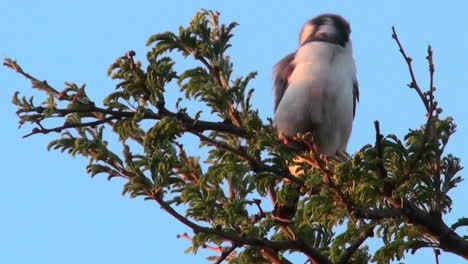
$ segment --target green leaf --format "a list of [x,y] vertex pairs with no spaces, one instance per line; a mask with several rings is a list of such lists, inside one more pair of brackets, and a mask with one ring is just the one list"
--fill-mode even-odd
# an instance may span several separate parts
[[464,226],[468,226],[468,218],[464,217],[463,217],[459,219],[453,224],[452,223],[451,229],[454,230],[455,230],[460,227]]

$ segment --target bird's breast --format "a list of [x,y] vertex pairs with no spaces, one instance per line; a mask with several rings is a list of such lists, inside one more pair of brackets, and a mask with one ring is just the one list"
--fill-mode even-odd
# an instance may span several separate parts
[[293,63],[295,67],[288,81],[288,86],[275,114],[275,123],[279,133],[292,138],[298,133],[312,132],[315,136],[320,149],[325,154],[334,155],[338,151],[345,151],[350,134],[353,118],[353,81],[355,77],[355,66],[351,53],[339,46],[327,43],[312,42],[303,46],[298,50]]

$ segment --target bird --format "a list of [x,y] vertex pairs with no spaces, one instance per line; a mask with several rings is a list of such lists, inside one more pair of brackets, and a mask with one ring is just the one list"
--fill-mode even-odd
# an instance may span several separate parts
[[[341,16],[336,14],[320,14],[307,21],[303,26],[299,35],[299,46],[296,51],[284,57],[274,66],[273,75],[273,92],[274,114],[273,124],[279,137],[286,145],[297,140],[297,135],[310,133],[312,142],[317,152],[326,156],[333,157],[345,152],[350,137],[357,104],[359,100],[359,89],[355,63],[352,52],[352,43],[350,38],[351,30],[350,24]],[[272,214],[273,218],[287,223],[294,217],[299,197],[299,190],[285,203],[275,202]],[[290,166],[290,171],[295,177],[299,176],[300,172],[293,171],[294,166]]]

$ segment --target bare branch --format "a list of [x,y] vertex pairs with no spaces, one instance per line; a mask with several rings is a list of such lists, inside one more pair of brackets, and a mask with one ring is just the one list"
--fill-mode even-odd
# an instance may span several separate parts
[[392,26],[392,33],[393,31],[392,37],[396,42],[399,48],[399,50],[403,57],[407,65],[411,78],[411,82],[408,86],[411,88],[415,89],[424,105],[426,109],[429,113],[430,107],[420,87],[417,82],[414,71],[412,65],[412,58],[408,57],[399,39],[394,26]]
[[434,81],[434,73],[435,69],[433,61],[433,53],[432,48],[429,44],[426,59],[428,60],[430,84],[427,92],[423,92],[417,82],[411,62],[412,60],[407,54],[404,49],[393,26],[392,29],[393,32],[392,36],[395,40],[404,59],[407,64],[410,74],[412,82],[409,86],[410,87],[415,89],[425,107],[427,120],[424,129],[423,139],[421,143],[421,146],[412,162],[409,166],[409,168],[405,174],[399,182],[395,185],[397,189],[398,188],[406,185],[408,181],[410,176],[416,167],[418,162],[423,154],[430,136],[432,130],[433,122],[434,118],[438,116],[442,110],[439,108],[437,108],[438,103],[435,100],[434,94],[435,90]]
[[433,61],[433,53],[431,45],[428,46],[427,54],[428,54],[426,58],[428,61],[429,74],[430,78],[429,89],[429,101],[434,101],[434,94],[435,90],[434,81],[434,77],[435,67]]

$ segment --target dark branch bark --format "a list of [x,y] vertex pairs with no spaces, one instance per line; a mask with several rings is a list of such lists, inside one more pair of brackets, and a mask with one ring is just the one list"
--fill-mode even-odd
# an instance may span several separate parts
[[392,37],[396,42],[399,48],[399,50],[404,59],[407,64],[411,79],[411,82],[408,86],[415,89],[426,109],[426,122],[424,129],[423,139],[420,148],[417,152],[415,157],[409,165],[409,168],[402,179],[395,185],[395,188],[403,187],[408,181],[411,175],[416,168],[420,159],[426,148],[426,145],[430,138],[434,119],[440,113],[437,109],[437,103],[434,96],[435,89],[434,84],[434,74],[435,68],[433,62],[433,54],[431,46],[428,46],[427,55],[426,59],[428,60],[429,68],[429,88],[427,92],[423,92],[416,79],[412,65],[412,60],[405,51],[399,39],[394,27],[392,27]]
[[425,107],[428,112],[430,111],[430,106],[427,101],[419,85],[418,84],[412,65],[412,60],[413,59],[408,56],[403,48],[401,43],[396,32],[395,27],[392,27],[392,37],[396,42],[399,48],[399,50],[404,59],[407,64],[408,69],[411,77],[411,82],[408,86],[415,89],[422,101]]
[[373,230],[375,226],[376,225],[372,225],[364,232],[358,237],[356,239],[353,243],[351,243],[350,247],[346,249],[344,253],[340,258],[337,263],[338,264],[347,264],[352,256],[359,248],[364,242],[367,238],[371,237],[374,235]]
[[269,249],[261,249],[260,251],[264,257],[268,260],[273,264],[294,264],[291,262],[283,257],[280,259],[277,253]]
[[388,218],[401,217],[404,215],[402,210],[400,209],[389,208],[381,209],[360,209],[356,208],[354,213],[356,217],[360,218],[377,220],[382,219]]
[[283,250],[289,250],[302,252],[317,263],[324,264],[332,264],[332,262],[324,255],[319,251],[311,247],[301,240],[289,240],[275,241],[264,239],[243,237],[231,232],[227,232],[221,229],[215,229],[201,226],[193,222],[181,215],[164,201],[160,196],[152,191],[148,190],[147,192],[149,196],[159,204],[163,210],[164,210],[179,221],[190,228],[196,233],[204,233],[218,236],[240,247],[246,245],[262,248],[266,248],[278,251]]
[[375,144],[375,148],[377,153],[378,161],[377,166],[378,170],[378,174],[381,179],[383,179],[387,178],[387,171],[385,167],[385,162],[383,154],[382,144],[381,144],[383,136],[380,131],[380,126],[379,121],[375,120],[374,123],[376,133]]
[[418,208],[408,200],[404,199],[403,204],[404,215],[408,218],[409,223],[417,225],[426,228],[426,235],[439,242],[439,247],[445,251],[454,253],[468,260],[468,241],[449,228],[443,221],[437,213],[433,215],[425,212]]
[[112,116],[97,121],[74,124],[66,124],[62,126],[49,129],[43,128],[34,128],[31,133],[27,134],[22,137],[25,138],[35,134],[47,134],[51,132],[55,132],[59,133],[63,130],[73,128],[94,127],[98,125],[100,125],[112,120],[119,119],[117,118]]
[[356,217],[361,218],[377,220],[395,217],[404,217],[410,223],[421,227],[425,229],[425,235],[435,241],[438,241],[440,248],[447,252],[451,252],[467,259],[468,259],[468,241],[459,235],[453,230],[449,228],[437,214],[433,215],[425,212],[418,208],[412,203],[406,199],[403,199],[401,209],[394,208],[378,209],[360,209],[355,211]]
[[[242,137],[247,137],[247,132],[243,129],[227,123],[221,122],[213,122],[193,119],[189,117],[176,114],[166,109],[163,113],[155,113],[149,110],[144,113],[143,118],[144,119],[161,120],[164,116],[175,118],[183,123],[187,130],[191,130],[201,132],[209,130],[228,133]],[[91,113],[99,113],[111,115],[116,119],[125,118],[131,118],[135,116],[136,112],[130,111],[119,111],[101,108],[91,105],[83,109],[55,109],[54,112],[61,116],[63,116],[74,113],[89,113],[91,117],[95,116]],[[34,112],[41,113],[47,108],[41,107],[36,107],[27,111],[28,112]]]
[[221,263],[228,258],[233,251],[238,247],[234,245],[232,246],[227,250],[222,252],[221,256],[218,259],[214,264],[219,264]]

